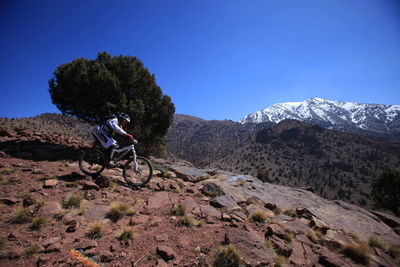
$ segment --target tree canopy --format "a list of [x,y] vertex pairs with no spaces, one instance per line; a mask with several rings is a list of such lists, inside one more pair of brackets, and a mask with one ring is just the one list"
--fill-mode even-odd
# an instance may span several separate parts
[[398,216],[400,216],[400,172],[396,170],[391,169],[384,172],[377,178],[373,181],[372,186],[372,197],[378,207],[388,209],[394,213]]
[[155,76],[149,72],[138,58],[130,56],[111,56],[105,52],[99,53],[94,61],[83,58],[76,59],[71,62],[58,66],[49,82],[49,91],[52,101],[63,114],[75,116],[88,122],[99,123],[104,118],[112,114],[117,114],[124,112],[130,115],[131,121],[128,130],[141,142],[141,153],[151,154],[161,154],[164,150],[164,136],[167,132],[172,122],[175,109],[170,97],[163,94],[161,89],[156,83]]

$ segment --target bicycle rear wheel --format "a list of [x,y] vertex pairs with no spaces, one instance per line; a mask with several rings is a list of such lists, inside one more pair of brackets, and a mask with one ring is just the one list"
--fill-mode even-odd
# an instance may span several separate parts
[[86,174],[92,176],[96,176],[100,174],[105,168],[106,164],[106,158],[102,150],[92,147],[85,151],[82,155],[79,161],[79,166],[81,171]]
[[133,159],[128,160],[125,164],[123,168],[123,176],[127,183],[132,186],[138,187],[143,186],[149,182],[152,176],[152,172],[153,172],[152,166],[149,160],[143,157],[139,156],[136,157],[137,163],[137,168],[135,171],[135,163]]

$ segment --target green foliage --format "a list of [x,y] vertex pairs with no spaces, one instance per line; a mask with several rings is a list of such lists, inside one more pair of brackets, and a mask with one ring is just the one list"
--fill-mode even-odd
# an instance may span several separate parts
[[19,208],[12,213],[12,216],[10,222],[16,224],[21,224],[29,222],[32,220],[31,214],[27,208],[21,208],[23,207]]
[[63,203],[64,208],[79,208],[82,200],[83,198],[79,195],[75,195],[73,194],[66,198]]
[[371,195],[375,203],[378,207],[388,209],[394,213],[398,216],[400,216],[400,172],[396,170],[390,169],[382,173],[378,178],[373,181],[372,186],[372,190]]
[[117,239],[121,241],[128,240],[132,239],[133,235],[133,230],[131,229],[127,229],[123,230],[118,236]]
[[258,210],[254,212],[250,215],[250,220],[256,222],[265,223],[265,222],[268,217],[267,215],[264,211]]
[[352,259],[354,262],[366,265],[369,263],[370,259],[367,246],[366,246],[362,244],[357,244],[351,243],[353,244],[349,244],[345,245],[341,251],[344,255]]
[[376,247],[381,249],[386,250],[388,249],[388,245],[384,243],[384,242],[379,239],[375,237],[371,237],[369,240],[368,244],[372,247]]
[[175,108],[169,96],[163,95],[161,89],[156,83],[155,76],[149,72],[138,58],[130,56],[111,56],[105,52],[98,53],[96,60],[81,58],[76,59],[69,63],[58,66],[49,82],[49,91],[52,101],[63,114],[73,115],[86,121],[98,123],[106,116],[123,112],[128,113],[133,121],[127,131],[133,131],[135,135],[140,138],[141,144],[145,151],[138,151],[141,153],[145,152],[159,154],[164,150],[164,136],[172,123]]
[[23,258],[26,257],[30,257],[38,253],[40,249],[40,246],[36,244],[34,244],[25,249],[25,251],[24,251],[22,256]]
[[107,219],[108,217],[111,221],[116,222],[127,214],[130,210],[130,208],[131,208],[129,204],[121,203],[112,203],[109,208],[109,210],[107,214]]
[[102,227],[101,223],[93,223],[88,226],[88,231],[85,236],[91,239],[97,239],[102,237]]
[[182,216],[186,215],[186,206],[184,204],[180,203],[178,205],[174,205],[171,209],[171,214],[177,216]]
[[257,178],[263,182],[268,182],[269,178],[269,174],[268,170],[258,170],[257,174]]
[[31,224],[30,227],[31,230],[40,230],[48,221],[48,219],[47,218],[43,216],[39,216],[39,217],[33,219]]
[[242,262],[241,257],[237,250],[236,250],[234,246],[230,245],[226,246],[224,246],[219,248],[217,251],[214,262],[213,266],[218,267],[238,267],[243,265]]

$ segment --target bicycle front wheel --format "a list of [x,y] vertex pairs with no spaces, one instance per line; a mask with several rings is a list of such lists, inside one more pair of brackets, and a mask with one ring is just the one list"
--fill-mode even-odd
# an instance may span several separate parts
[[94,148],[92,147],[85,151],[82,155],[79,161],[79,166],[81,171],[86,174],[92,176],[96,176],[100,174],[104,169],[106,165],[106,159],[104,153],[100,149]]
[[135,160],[131,159],[127,161],[123,168],[123,176],[127,183],[132,186],[138,187],[143,186],[149,182],[152,176],[152,172],[153,172],[152,166],[149,160],[143,157],[137,155],[136,159],[137,163],[137,166],[135,166]]

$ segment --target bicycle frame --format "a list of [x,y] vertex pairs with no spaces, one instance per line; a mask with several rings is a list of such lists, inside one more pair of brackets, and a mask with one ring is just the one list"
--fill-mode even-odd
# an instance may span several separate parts
[[123,158],[131,151],[133,152],[133,157],[135,165],[135,170],[137,170],[138,169],[136,157],[136,152],[133,144],[129,145],[120,149],[118,149],[114,150],[114,153],[118,153],[119,155],[115,158],[115,162],[117,162]]

